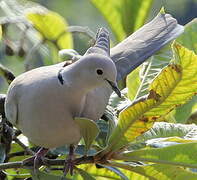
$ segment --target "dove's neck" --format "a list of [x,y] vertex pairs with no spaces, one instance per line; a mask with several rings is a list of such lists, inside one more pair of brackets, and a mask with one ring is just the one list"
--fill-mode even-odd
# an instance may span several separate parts
[[73,91],[73,95],[76,91],[76,96],[83,96],[89,92],[91,90],[95,88],[95,85],[88,81],[87,77],[85,77],[82,71],[83,71],[80,67],[74,68],[73,69],[72,65],[69,65],[65,70],[63,73],[63,79],[66,86],[66,87],[70,89],[70,91]]

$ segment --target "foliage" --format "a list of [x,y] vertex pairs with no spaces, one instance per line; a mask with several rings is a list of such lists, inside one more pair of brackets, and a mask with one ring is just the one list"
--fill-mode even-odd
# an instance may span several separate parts
[[[185,32],[173,43],[167,45],[145,63],[133,71],[127,78],[127,86],[121,91],[124,96],[120,99],[112,93],[105,115],[97,123],[89,119],[79,118],[75,119],[80,127],[83,137],[76,151],[76,164],[75,173],[72,178],[69,174],[63,179],[122,179],[126,180],[130,179],[155,180],[159,179],[166,180],[172,180],[197,179],[197,159],[195,155],[197,148],[197,125],[175,124],[190,122],[197,109],[197,83],[197,40],[196,36],[197,28],[197,22],[194,20],[185,26]],[[83,33],[94,42],[94,33],[88,28],[71,26],[64,18],[57,13],[49,10],[39,4],[18,0],[1,0],[0,8],[4,14],[0,19],[0,42],[2,46],[3,58],[14,56],[19,62],[23,64],[26,70],[42,65],[47,65],[66,60],[68,64],[80,58],[80,54],[71,48],[75,48],[74,33]],[[61,147],[51,150],[45,160],[48,164],[42,166],[36,174],[28,167],[23,165],[22,161],[31,155],[37,150],[36,146],[31,144],[18,130],[12,128],[2,113],[0,127],[1,131],[0,158],[1,162],[0,167],[1,171],[0,176],[2,180],[6,177],[10,180],[30,178],[35,179],[60,179],[63,175],[62,166],[68,153],[68,147]],[[98,9],[108,23],[117,41],[120,41],[143,25],[153,1],[149,0],[121,0],[117,1],[91,0],[90,2]],[[0,74],[9,83],[13,80],[14,76],[6,66],[0,64]],[[20,36],[13,37],[20,32]]]

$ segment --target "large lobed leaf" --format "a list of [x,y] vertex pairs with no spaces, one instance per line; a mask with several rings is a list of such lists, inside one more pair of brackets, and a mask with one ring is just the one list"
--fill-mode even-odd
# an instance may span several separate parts
[[[165,67],[161,72],[155,79],[151,84],[149,88],[149,93],[147,97],[139,99],[134,103],[128,107],[119,114],[119,121],[117,126],[112,133],[106,151],[115,151],[125,146],[137,137],[145,132],[152,127],[153,123],[161,120],[161,117],[165,115],[178,106],[183,104],[193,97],[196,93],[197,87],[197,68],[195,68],[197,65],[197,56],[191,51],[176,43],[174,43],[173,46],[174,54],[175,58],[172,63]],[[117,138],[119,140],[117,143]]]
[[71,35],[67,30],[68,25],[67,24],[63,17],[62,18],[59,14],[52,11],[50,11],[44,8],[31,8],[27,10],[26,15],[27,19],[31,22],[37,31],[42,35],[44,39],[55,41],[57,41],[58,46],[63,49],[64,48],[72,48],[72,37]]
[[129,164],[117,163],[111,162],[113,163],[108,163],[115,166],[120,167],[122,172],[130,179],[150,180],[159,180],[157,179],[166,180],[183,180],[187,179],[194,180],[197,178],[197,173],[194,173],[189,170],[182,167],[175,166],[171,165],[159,164],[152,164],[141,166],[132,166]]
[[153,0],[140,0],[142,1],[136,0],[108,0],[109,1],[101,0],[91,0],[91,1],[100,11],[108,22],[112,29],[118,41],[123,40],[125,37],[129,35],[143,25],[146,19]]

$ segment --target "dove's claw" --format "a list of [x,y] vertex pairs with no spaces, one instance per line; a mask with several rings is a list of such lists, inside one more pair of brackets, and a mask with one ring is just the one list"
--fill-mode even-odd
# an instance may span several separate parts
[[75,163],[74,165],[74,149],[75,149],[74,145],[70,145],[69,150],[69,154],[66,160],[65,159],[64,174],[65,177],[67,173],[70,172],[70,175],[73,175],[73,171]]

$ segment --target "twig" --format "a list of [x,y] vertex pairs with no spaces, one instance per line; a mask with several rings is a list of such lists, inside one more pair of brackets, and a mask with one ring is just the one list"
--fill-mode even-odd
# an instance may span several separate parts
[[88,28],[89,27],[77,26],[69,26],[67,30],[68,32],[75,33],[82,33],[88,36],[89,38],[94,40],[95,41],[96,41],[95,37],[95,33]]
[[23,143],[17,138],[12,139],[23,148],[28,154],[33,155],[36,153],[30,149]]

